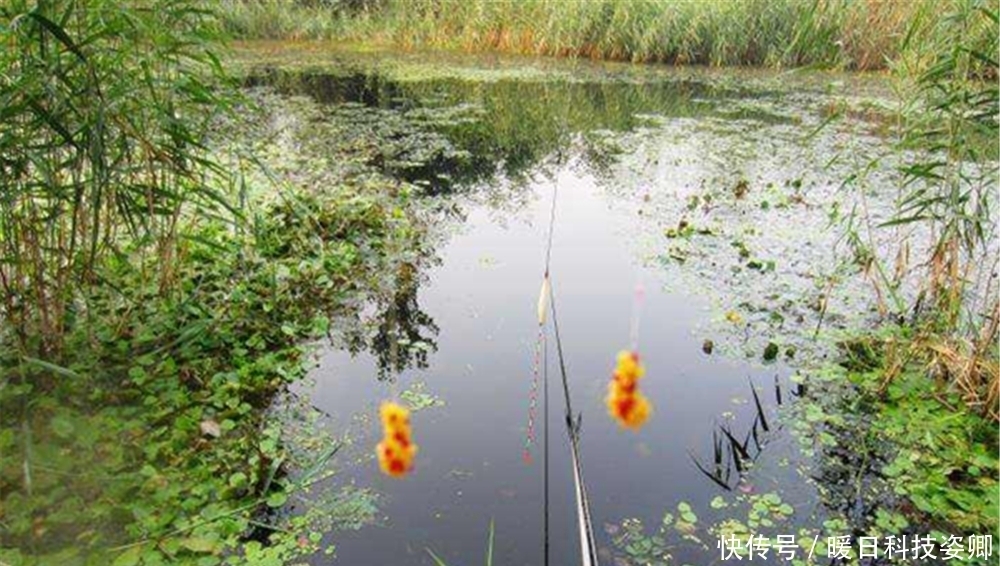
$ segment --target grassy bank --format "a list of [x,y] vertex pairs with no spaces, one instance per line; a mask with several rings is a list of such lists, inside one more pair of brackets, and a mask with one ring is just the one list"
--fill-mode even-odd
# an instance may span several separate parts
[[[911,328],[886,326],[871,335],[841,342],[842,354],[837,364],[826,364],[810,371],[805,395],[794,411],[797,421],[793,427],[801,431],[804,445],[817,451],[815,477],[823,479],[818,486],[826,506],[839,512],[852,530],[878,536],[908,534],[930,535],[943,544],[949,536],[998,535],[998,491],[1000,468],[995,449],[1000,439],[995,420],[968,406],[961,390],[944,385],[939,369],[942,351],[922,344],[928,337],[915,335]],[[998,370],[995,350],[982,369],[995,379]],[[983,556],[969,563],[989,564]]]
[[[325,456],[321,461],[301,461],[282,445],[279,421],[266,410],[277,392],[306,374],[309,341],[325,337],[331,318],[353,316],[349,302],[363,300],[391,265],[386,250],[409,233],[407,219],[391,216],[396,207],[391,196],[345,186],[323,196],[289,193],[284,203],[262,206],[253,216],[247,234],[232,234],[221,224],[187,228],[176,268],[177,289],[167,295],[142,280],[134,265],[99,272],[108,288],[89,297],[90,323],[67,325],[65,355],[37,357],[5,348],[3,389],[0,395],[0,436],[3,536],[0,559],[9,564],[156,563],[199,560],[199,564],[221,563],[225,554],[239,551],[228,563],[257,563],[267,555],[280,562],[318,549],[319,539],[308,535],[331,528],[331,516],[268,517],[266,509],[283,505],[310,477],[303,477],[304,470],[327,471],[326,460],[338,446],[332,442],[317,451]],[[267,538],[275,534],[265,553],[255,556],[247,536]]]
[[[627,61],[725,66],[744,65],[776,67],[812,66],[864,70],[917,65],[926,61],[925,43],[937,36],[955,34],[954,24],[946,15],[971,11],[981,6],[996,11],[997,0],[920,0],[908,1],[780,0],[696,1],[620,0],[470,0],[375,0],[355,2],[291,2],[280,0],[227,0],[221,4],[225,23],[232,32],[244,38],[333,39],[380,43],[402,48],[435,48],[578,57]],[[985,24],[966,31],[969,41],[985,52],[996,51],[997,41],[994,26]]]
[[395,251],[412,248],[419,233],[397,183],[373,172],[360,180],[324,184],[321,195],[288,174],[261,175],[256,150],[239,138],[240,116],[267,123],[254,102],[240,95],[214,55],[221,37],[215,20],[199,2],[158,1],[123,4],[108,0],[39,3],[17,0],[0,8],[0,195],[0,287],[0,552],[2,564],[279,564],[319,548],[322,533],[335,524],[359,524],[375,511],[365,492],[340,493],[321,513],[280,516],[272,512],[307,483],[324,475],[338,444],[315,437],[318,455],[307,461],[283,445],[281,423],[268,410],[276,394],[307,371],[307,343],[325,336],[332,317],[352,317],[396,268]]

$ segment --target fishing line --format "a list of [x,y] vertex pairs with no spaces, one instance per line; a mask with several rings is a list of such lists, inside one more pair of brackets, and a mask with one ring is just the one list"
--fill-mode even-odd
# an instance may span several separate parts
[[[550,526],[549,447],[549,403],[548,352],[547,341],[543,331],[542,335],[544,364],[543,369],[543,408],[544,430],[543,457],[543,495],[544,529],[543,564],[548,566],[550,562]],[[549,221],[545,260],[545,268],[541,290],[538,302],[538,318],[540,329],[544,329],[547,309],[546,302],[551,296],[550,271],[551,257],[559,183],[558,178],[559,173],[558,167],[553,176],[553,190]],[[561,162],[561,151],[556,162]]]
[[[543,356],[544,360],[543,373],[543,382],[544,386],[543,397],[544,436],[543,453],[543,499],[544,521],[544,535],[543,560],[544,566],[549,566],[550,552],[550,526],[549,447],[549,401],[548,352],[547,341],[543,332]],[[540,327],[544,328],[547,309],[545,303],[551,294],[549,275],[554,228],[556,201],[558,194],[558,171],[554,175],[552,204],[550,214],[544,276],[538,306],[538,318]]]
[[543,487],[544,500],[543,504],[544,512],[544,566],[549,566],[550,547],[549,514],[549,429],[548,425],[549,421],[548,352],[547,341],[544,341],[543,346],[544,369],[543,370],[543,384],[544,388],[543,397],[544,438],[543,449],[544,456],[543,461],[544,476]]
[[535,442],[535,417],[542,364],[542,359],[543,345],[545,341],[545,329],[543,324],[539,324],[537,336],[535,343],[533,359],[531,389],[530,387],[526,435],[524,444],[523,459],[526,464],[532,463],[531,449]]
[[[565,404],[565,422],[570,443],[581,550],[581,562],[583,566],[598,566],[598,561],[589,503],[583,477],[579,445],[579,435],[582,415],[574,420],[565,362],[550,275],[551,258],[558,194],[558,170],[554,177],[545,256],[545,266],[538,304],[538,336],[536,340],[532,382],[529,404],[529,420],[524,455],[526,463],[530,463],[530,449],[535,440],[534,416],[537,403],[539,373],[542,383],[544,436],[543,443],[544,476],[543,485],[544,551],[544,564],[548,566],[550,557],[550,541],[549,426],[548,347],[545,329],[547,312],[550,307]],[[637,341],[638,329],[638,309],[642,296],[641,283],[637,286],[636,303],[633,319],[633,342]]]
[[549,518],[549,440],[548,351],[546,325],[548,299],[550,294],[549,272],[555,215],[555,203],[558,192],[558,178],[556,174],[553,184],[553,197],[549,220],[545,257],[545,268],[537,305],[537,318],[538,330],[535,342],[532,370],[532,377],[529,400],[526,434],[523,451],[523,459],[526,464],[532,464],[532,448],[536,441],[536,432],[535,419],[538,401],[539,382],[542,382],[543,411],[542,420],[544,428],[543,451],[543,472],[544,564],[548,566],[550,553]]
[[[570,442],[579,527],[581,550],[581,559],[583,566],[596,566],[598,562],[590,512],[590,507],[583,478],[578,439],[582,416],[574,420],[564,355],[559,328],[553,287],[551,283],[550,270],[551,253],[556,214],[556,208],[558,193],[558,173],[554,184],[546,256],[546,267],[543,282],[543,292],[550,305],[552,316],[552,322],[563,389],[565,405],[565,421]],[[546,564],[548,560],[548,537],[547,533],[548,513],[548,478],[546,473],[545,489],[546,527]],[[546,385],[545,394],[545,402],[547,410],[547,395],[548,389]],[[548,459],[548,442],[545,446],[546,460]],[[548,420],[546,420],[546,437],[547,439]]]
[[645,290],[640,273],[637,279],[634,295],[630,325],[630,350],[633,352],[638,352],[639,331],[641,314],[645,297]]
[[554,182],[552,202],[550,212],[548,235],[546,250],[544,279],[548,279],[550,269],[551,257],[556,209],[556,204],[558,193],[558,171],[555,175]]

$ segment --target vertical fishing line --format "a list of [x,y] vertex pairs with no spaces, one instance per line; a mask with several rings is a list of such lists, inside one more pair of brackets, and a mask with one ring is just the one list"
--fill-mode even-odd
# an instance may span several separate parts
[[630,346],[630,351],[637,352],[638,348],[640,321],[645,295],[645,289],[640,275],[637,279],[635,289],[631,315],[629,341]]
[[544,422],[543,463],[544,477],[543,486],[544,502],[543,500],[544,516],[544,566],[549,566],[550,546],[549,515],[549,421],[548,351],[547,341],[543,335],[543,415]]
[[[549,404],[548,351],[547,342],[543,333],[543,384],[544,388],[543,397],[544,438],[543,453],[543,491],[544,529],[543,562],[544,566],[549,566],[550,560],[550,551],[549,462]],[[542,287],[538,303],[538,319],[540,327],[544,328],[547,310],[545,302],[550,299],[551,291],[549,275],[554,228],[556,201],[558,194],[558,171],[554,177],[552,202],[550,214],[544,273]]]
[[531,452],[532,448],[535,443],[535,418],[540,378],[543,345],[545,338],[544,329],[544,325],[539,325],[534,349],[531,386],[529,396],[529,400],[526,435],[524,444],[523,455],[523,459],[526,464],[530,464],[532,460]]

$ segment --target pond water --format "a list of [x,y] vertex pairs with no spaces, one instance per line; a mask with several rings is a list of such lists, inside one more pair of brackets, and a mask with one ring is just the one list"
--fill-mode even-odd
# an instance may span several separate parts
[[[799,367],[830,352],[814,333],[864,325],[874,306],[861,273],[834,260],[844,242],[839,222],[858,203],[841,181],[888,144],[880,135],[881,90],[875,81],[838,75],[727,74],[525,59],[338,52],[312,46],[277,49],[259,45],[245,48],[249,89],[269,111],[263,123],[278,172],[308,186],[381,174],[412,185],[426,225],[426,246],[386,276],[384,299],[368,306],[361,320],[347,321],[321,349],[309,384],[295,392],[325,415],[316,426],[346,441],[332,484],[357,486],[377,495],[378,519],[370,526],[331,534],[336,556],[315,556],[313,564],[433,564],[428,548],[450,565],[483,561],[491,520],[495,527],[495,564],[543,564],[542,404],[537,407],[537,440],[528,463],[524,455],[538,326],[536,309],[554,198],[551,273],[572,403],[582,417],[579,450],[602,564],[665,563],[718,563],[718,525],[765,494],[787,505],[764,522],[770,534],[800,535],[800,528],[819,528],[828,514],[808,471],[812,447],[789,432],[781,405],[794,401]],[[548,332],[551,564],[578,564],[579,547],[570,455],[554,341]],[[629,348],[634,324],[647,376],[640,384],[655,410],[641,431],[622,430],[607,414],[603,401],[618,350]],[[379,436],[378,403],[394,397],[415,406],[413,431],[420,448],[414,472],[400,481],[381,475],[372,453]],[[895,196],[888,169],[870,172],[865,183],[866,205],[877,219]],[[747,455],[735,454],[727,432],[744,444]],[[287,163],[309,163],[307,174]]]

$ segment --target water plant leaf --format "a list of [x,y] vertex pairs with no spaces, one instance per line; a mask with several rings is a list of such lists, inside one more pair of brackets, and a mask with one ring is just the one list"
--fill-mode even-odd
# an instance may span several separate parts
[[144,545],[135,545],[125,550],[118,555],[111,564],[114,566],[134,566],[139,564],[145,550]]
[[214,553],[218,551],[220,546],[218,541],[203,537],[190,536],[181,539],[179,542],[181,546],[195,553]]
[[282,507],[287,502],[288,498],[288,494],[283,491],[275,491],[270,494],[266,499],[266,503],[268,507],[275,508]]
[[64,414],[56,414],[49,423],[54,433],[61,438],[66,439],[70,438],[73,434],[74,428],[73,422]]
[[777,358],[779,351],[780,351],[778,345],[773,342],[769,342],[766,346],[763,355],[763,360],[768,362],[773,361]]

